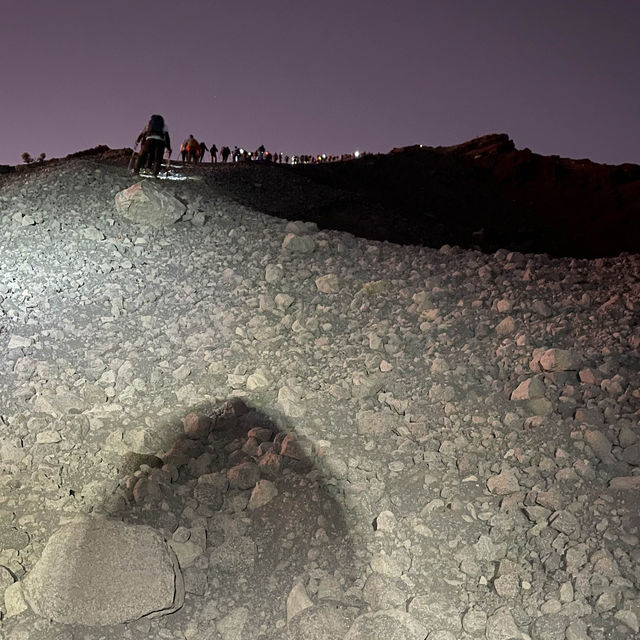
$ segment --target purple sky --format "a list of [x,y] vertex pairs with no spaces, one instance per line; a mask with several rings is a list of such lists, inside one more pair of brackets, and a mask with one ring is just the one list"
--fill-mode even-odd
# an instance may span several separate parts
[[395,146],[419,143],[431,146],[455,144],[486,133],[507,132],[519,148],[606,163],[640,162],[640,2],[633,0],[250,0],[218,2],[213,0],[2,0],[0,19],[0,163],[19,164],[22,151],[56,157],[103,143],[115,148],[131,146],[151,113],[163,113],[172,136],[175,157],[180,140],[191,133],[205,142],[256,149],[261,143],[274,152],[336,154],[361,150],[385,153]]

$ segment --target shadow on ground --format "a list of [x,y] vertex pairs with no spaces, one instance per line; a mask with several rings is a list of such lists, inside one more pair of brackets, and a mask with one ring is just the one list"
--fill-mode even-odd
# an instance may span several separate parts
[[[165,638],[197,638],[201,640],[225,640],[242,637],[263,640],[287,637],[287,616],[304,606],[314,625],[326,621],[346,631],[359,610],[346,604],[345,592],[352,583],[353,553],[341,507],[334,498],[335,490],[315,464],[322,452],[274,418],[236,398],[216,407],[197,407],[169,430],[180,434],[156,455],[129,452],[121,457],[118,482],[108,498],[88,516],[72,519],[51,537],[36,567],[25,577],[23,591],[38,617],[30,609],[10,621],[7,638],[38,640],[93,640]],[[162,591],[161,581],[170,579],[174,602],[156,606],[164,611],[140,617],[131,599],[149,600],[153,609],[154,590]],[[131,541],[141,532],[153,539],[151,552],[149,539]],[[304,637],[293,628],[289,628],[289,637]],[[128,615],[136,619],[114,621]]]

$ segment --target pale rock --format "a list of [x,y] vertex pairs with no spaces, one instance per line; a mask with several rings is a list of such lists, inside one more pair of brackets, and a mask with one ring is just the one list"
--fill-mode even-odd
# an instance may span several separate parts
[[243,462],[227,470],[227,477],[231,488],[235,488],[243,490],[249,489],[253,489],[260,478],[260,471],[257,465],[253,462]]
[[490,492],[499,495],[507,495],[515,492],[520,491],[520,486],[514,471],[508,470],[494,476],[491,476],[487,481],[487,486]]
[[375,555],[372,559],[370,564],[373,571],[389,577],[394,577],[399,578],[409,567],[411,563],[411,558],[403,548],[395,549],[390,555],[383,550]]
[[385,385],[385,377],[383,373],[368,375],[357,374],[353,376],[353,384],[351,388],[351,393],[352,397],[361,400],[375,396]]
[[191,368],[187,365],[183,364],[176,369],[172,372],[173,377],[179,380],[184,380],[191,375]]
[[503,606],[494,611],[487,619],[485,635],[487,640],[519,640],[524,637],[518,628],[514,620],[509,607]]
[[403,583],[393,578],[373,572],[369,575],[363,589],[363,599],[375,610],[400,608],[404,609],[408,596],[400,587]]
[[412,599],[409,605],[408,610],[409,614],[424,625],[430,635],[434,632],[439,631],[448,631],[457,634],[461,631],[462,627],[461,615],[456,602],[451,599],[438,598],[436,594],[429,594],[427,595],[419,595]]
[[296,437],[294,433],[289,433],[282,439],[280,450],[281,455],[290,458],[297,460],[302,460],[313,457],[314,449],[313,444],[309,439]]
[[495,330],[498,336],[502,337],[512,335],[516,330],[516,325],[515,321],[511,316],[507,316],[496,326]]
[[462,616],[462,626],[464,630],[472,636],[484,636],[488,617],[485,611],[477,609],[470,609]]
[[279,282],[283,279],[284,274],[284,270],[281,264],[273,264],[271,263],[266,265],[265,270],[265,279],[267,283],[271,284],[275,284]]
[[258,299],[258,308],[262,311],[272,311],[276,308],[276,304],[274,299],[271,295],[267,294],[259,294]]
[[323,276],[316,278],[315,283],[317,288],[319,292],[327,294],[334,294],[340,292],[340,280],[337,275],[333,274],[328,274]]
[[387,510],[380,512],[375,521],[376,526],[376,530],[388,533],[393,533],[397,526],[397,520],[395,514],[392,512]]
[[498,577],[494,581],[494,587],[497,594],[502,598],[513,599],[517,597],[520,592],[518,576],[514,574],[507,574]]
[[313,238],[307,235],[302,236],[292,233],[288,233],[285,237],[282,243],[282,249],[292,253],[311,254],[315,249],[315,242]]
[[591,369],[586,368],[579,371],[579,380],[584,384],[591,384],[593,385],[598,384],[596,378]]
[[355,617],[355,609],[351,609],[331,603],[322,603],[315,606],[306,607],[288,621],[288,640],[343,640]]
[[635,476],[620,476],[612,478],[609,483],[609,487],[616,490],[633,490],[635,491],[640,490],[640,474]]
[[304,397],[304,393],[301,389],[284,386],[278,390],[278,398],[277,400],[280,407],[286,415],[292,418],[300,418],[304,416],[306,412],[306,403]]
[[253,391],[257,390],[266,389],[271,386],[271,380],[269,375],[263,370],[256,370],[253,374],[249,375],[246,381],[246,386],[249,391]]
[[552,348],[545,351],[541,356],[539,362],[543,370],[553,372],[560,371],[578,370],[579,362],[577,356],[568,350]]
[[22,582],[25,598],[32,609],[39,615],[63,624],[78,624],[92,626],[120,624],[154,613],[170,613],[182,605],[180,593],[176,586],[182,578],[177,562],[162,536],[148,526],[131,525],[111,520],[95,520],[64,526],[50,537],[37,563]]
[[621,622],[636,634],[640,632],[640,626],[637,615],[634,611],[627,609],[622,609],[617,611],[614,617]]
[[4,606],[7,618],[10,618],[18,615],[24,612],[29,608],[20,582],[15,582],[7,587],[4,592]]
[[569,619],[558,612],[554,613],[547,613],[539,617],[534,620],[531,627],[532,632],[532,637],[541,640],[565,640],[566,636],[566,629],[569,624]]
[[21,440],[16,443],[9,442],[5,440],[6,441],[0,441],[0,460],[7,463],[14,464],[19,464],[24,460],[27,455],[27,451],[22,446]]
[[226,616],[216,622],[218,632],[223,640],[246,640],[247,636],[245,632],[245,628],[249,619],[250,612],[248,608],[244,607],[236,607],[229,612]]
[[193,566],[196,560],[203,552],[200,546],[193,541],[189,540],[182,542],[177,541],[173,539],[169,541],[169,545],[176,555],[179,565],[183,569]]
[[604,463],[613,463],[615,460],[612,454],[612,444],[602,432],[597,430],[585,430],[584,437],[596,456]]
[[10,337],[7,347],[9,350],[26,348],[30,347],[33,343],[33,338],[28,337],[15,334]]
[[591,637],[588,632],[588,628],[586,623],[582,620],[575,620],[570,623],[565,632],[565,640],[591,640]]
[[635,431],[624,425],[620,431],[618,438],[619,443],[621,447],[626,448],[638,442],[638,436]]
[[312,221],[295,220],[291,221],[288,221],[285,227],[285,233],[293,233],[299,235],[309,234],[314,233],[318,231],[318,227],[316,223]]
[[292,306],[295,300],[291,295],[284,293],[277,293],[274,299],[276,305],[278,309],[282,311],[286,311],[290,307]]
[[0,565],[0,594],[5,593],[6,589],[10,587],[16,581],[13,573],[4,565]]
[[388,292],[391,288],[391,283],[385,280],[379,280],[377,281],[364,282],[359,292],[359,293],[366,296],[374,296],[382,294]]
[[617,592],[613,589],[606,589],[597,599],[594,606],[594,610],[598,613],[603,613],[611,610],[615,608],[617,604],[618,598]]
[[553,405],[549,399],[542,397],[538,397],[536,398],[532,398],[526,401],[526,406],[529,411],[535,416],[545,417],[550,415],[553,411]]
[[37,444],[54,444],[58,443],[62,441],[62,437],[58,431],[52,430],[44,431],[37,434],[36,439]]
[[635,444],[631,445],[624,448],[621,456],[624,461],[631,465],[636,466],[640,466],[640,442]]
[[249,500],[248,507],[251,510],[257,509],[271,502],[278,494],[278,489],[274,483],[265,479],[260,479],[254,487]]
[[359,411],[356,416],[356,426],[358,434],[365,435],[390,435],[393,429],[401,425],[403,421],[397,414],[384,412],[366,411]]
[[115,199],[116,210],[124,217],[136,223],[157,228],[173,224],[179,220],[186,211],[186,206],[176,198],[167,192],[165,188],[149,180],[143,180],[116,194]]
[[550,317],[553,313],[552,309],[542,300],[536,300],[532,303],[531,308],[535,313],[544,318]]
[[286,604],[287,618],[287,622],[289,622],[303,610],[313,606],[313,603],[309,597],[303,582],[297,582],[288,595]]
[[576,516],[567,510],[560,510],[562,511],[557,511],[552,514],[549,519],[549,525],[554,529],[568,536],[580,531],[580,524]]
[[517,401],[543,397],[545,393],[545,386],[543,380],[537,376],[523,381],[518,386],[511,394],[511,400]]
[[212,421],[208,416],[194,413],[189,413],[183,420],[184,433],[188,438],[196,440],[201,439],[206,439],[212,427]]
[[424,625],[407,613],[395,609],[363,614],[356,618],[348,633],[344,636],[344,640],[363,640],[371,638],[378,640],[425,640],[428,632]]

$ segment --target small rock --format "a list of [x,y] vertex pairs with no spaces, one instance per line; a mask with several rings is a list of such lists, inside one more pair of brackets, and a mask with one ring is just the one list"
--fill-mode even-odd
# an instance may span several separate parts
[[462,628],[468,633],[473,636],[480,636],[485,634],[487,619],[487,615],[485,611],[476,609],[470,609],[462,616]]
[[623,609],[616,612],[614,617],[625,625],[630,629],[636,634],[640,632],[640,625],[638,621],[638,616],[634,611],[628,610]]
[[332,603],[324,603],[317,606],[307,606],[288,621],[288,640],[343,640],[352,624],[355,617],[355,611]]
[[509,470],[494,476],[491,476],[487,481],[487,486],[490,492],[499,495],[505,495],[519,491],[520,491],[520,486],[514,471]]
[[381,512],[377,517],[375,521],[376,530],[385,532],[389,533],[393,533],[397,526],[397,520],[393,512],[387,510]]
[[237,488],[242,490],[247,489],[252,489],[256,484],[260,478],[260,471],[255,463],[251,462],[245,462],[233,467],[227,471],[227,477],[232,488]]
[[6,614],[8,618],[16,616],[22,613],[28,609],[28,605],[25,599],[21,583],[17,582],[7,587],[4,593],[4,602]]
[[584,437],[596,456],[604,463],[610,463],[614,462],[614,458],[611,452],[612,447],[611,443],[602,432],[595,430],[585,430]]
[[580,620],[575,620],[569,624],[565,632],[565,640],[592,640],[588,633],[588,629],[587,625],[584,621]]
[[610,480],[609,487],[613,489],[622,490],[640,490],[640,474],[635,476],[621,476],[615,477]]
[[395,610],[387,610],[371,613],[367,613],[357,617],[343,640],[362,640],[372,638],[379,640],[425,640],[428,632],[426,628],[409,614],[403,611]]
[[244,630],[249,619],[249,610],[245,607],[236,607],[220,620],[216,621],[216,627],[223,640],[245,640],[247,636]]
[[528,379],[520,383],[516,389],[511,393],[511,400],[517,401],[543,397],[545,392],[545,386],[543,381],[540,377],[536,377]]
[[36,439],[37,444],[54,444],[58,443],[62,441],[62,437],[58,431],[51,430],[49,431],[43,431],[37,434]]
[[323,276],[316,278],[315,283],[317,288],[321,293],[330,294],[334,294],[340,292],[340,281],[337,275],[333,274],[328,274]]
[[505,606],[499,608],[490,615],[487,620],[485,636],[487,640],[519,640],[523,637],[514,620],[509,608]]
[[544,352],[540,358],[540,365],[544,371],[562,371],[577,370],[579,365],[577,356],[568,350],[551,348]]
[[257,482],[254,488],[249,499],[248,508],[252,510],[257,509],[267,504],[278,495],[278,489],[274,483],[266,479],[262,479]]
[[7,347],[9,350],[16,349],[26,348],[30,347],[33,342],[32,338],[28,337],[25,337],[15,334],[10,337],[9,342]]
[[497,325],[495,330],[498,336],[505,336],[512,335],[516,329],[516,325],[514,320],[511,316],[507,316]]
[[303,610],[313,606],[313,604],[307,593],[304,583],[298,582],[291,590],[287,598],[286,608],[287,612],[287,621],[289,621]]
[[494,587],[497,594],[502,598],[513,599],[517,597],[520,591],[519,586],[519,581],[517,575],[513,574],[507,574],[499,577],[494,580]]
[[212,427],[212,421],[207,415],[200,415],[193,413],[189,413],[183,420],[184,432],[187,437],[191,439],[206,439]]
[[282,245],[282,249],[294,253],[311,254],[315,249],[315,242],[313,238],[307,235],[303,236],[300,236],[293,233],[288,233],[284,239]]

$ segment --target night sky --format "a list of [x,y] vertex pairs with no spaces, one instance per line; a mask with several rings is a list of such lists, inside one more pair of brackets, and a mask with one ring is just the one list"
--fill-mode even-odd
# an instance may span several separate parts
[[164,115],[171,134],[175,158],[180,141],[191,133],[206,142],[255,149],[262,143],[271,151],[292,154],[339,154],[360,151],[387,152],[393,147],[419,143],[431,146],[456,144],[486,133],[508,132],[518,148],[607,163],[640,162],[640,1],[632,0],[244,0],[237,2],[206,0],[0,0],[0,163],[19,164],[22,152],[57,157],[104,143],[113,148],[131,146],[152,112]]

